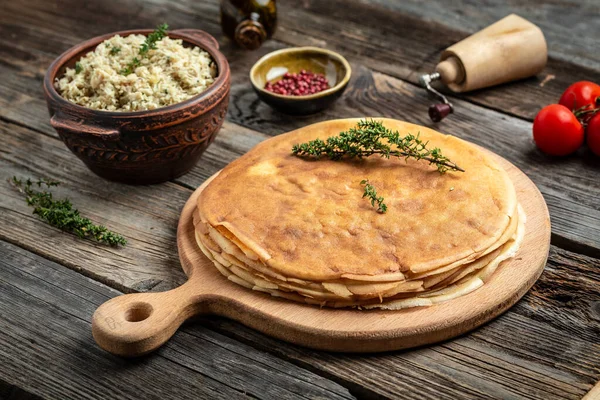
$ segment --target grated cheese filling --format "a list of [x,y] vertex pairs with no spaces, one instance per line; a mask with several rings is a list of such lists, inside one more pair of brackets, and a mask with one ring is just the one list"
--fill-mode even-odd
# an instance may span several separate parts
[[[139,49],[146,39],[145,35],[132,35],[125,37],[117,35],[99,44],[94,51],[89,52],[78,61],[77,68],[67,68],[63,77],[56,79],[54,86],[61,95],[70,102],[89,108],[98,110],[126,112],[151,110],[182,102],[203,92],[214,82],[217,72],[215,63],[207,52],[197,47],[184,47],[181,39],[173,39],[166,37],[156,43],[156,49],[149,51],[146,57],[139,57]],[[128,66],[135,56],[140,60],[140,64],[129,76],[121,73]]]

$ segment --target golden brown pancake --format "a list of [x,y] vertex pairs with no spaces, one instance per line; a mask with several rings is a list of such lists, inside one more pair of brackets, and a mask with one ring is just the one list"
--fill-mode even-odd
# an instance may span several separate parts
[[[393,309],[429,305],[454,298],[468,293],[482,285],[502,261],[513,256],[522,239],[524,218],[523,211],[519,210],[520,222],[514,235],[499,248],[473,262],[468,263],[442,274],[434,275],[423,280],[416,280],[377,283],[344,279],[324,282],[317,282],[283,279],[275,279],[258,271],[247,265],[225,251],[204,232],[202,228],[197,226],[196,235],[200,248],[212,260],[219,271],[230,280],[245,287],[277,296],[323,306],[340,307],[356,307]],[[429,300],[411,302],[408,298],[423,297]],[[442,277],[429,286],[428,280]],[[198,223],[199,218],[195,212],[194,222]],[[218,243],[223,243],[221,238]]]
[[[345,160],[339,161],[302,159],[291,154],[292,145],[319,138],[324,139],[355,126],[359,119],[348,119],[319,123],[265,141],[228,166],[207,186],[197,200],[200,219],[217,234],[236,246],[243,264],[263,269],[261,273],[274,279],[296,279],[314,282],[333,281],[349,277],[353,278],[387,276],[401,277],[407,273],[433,270],[454,263],[458,266],[475,260],[499,241],[516,217],[516,192],[506,172],[489,156],[475,146],[455,137],[444,135],[427,128],[395,120],[381,119],[384,125],[403,134],[417,134],[432,147],[439,147],[444,155],[467,171],[440,173],[425,161],[409,161],[371,157],[361,160]],[[363,188],[359,183],[366,178],[385,199],[388,209],[386,214],[379,214],[367,200],[362,198]]]

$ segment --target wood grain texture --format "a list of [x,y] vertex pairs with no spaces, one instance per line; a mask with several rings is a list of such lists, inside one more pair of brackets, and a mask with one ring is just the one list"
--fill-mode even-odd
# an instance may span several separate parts
[[428,1],[426,8],[419,0],[396,1],[392,0],[359,0],[364,3],[377,4],[388,9],[408,14],[424,20],[433,21],[460,30],[477,31],[511,13],[515,13],[531,21],[541,28],[544,33],[549,44],[549,52],[555,58],[563,60],[576,65],[585,66],[598,70],[600,63],[600,56],[596,50],[597,43],[589,31],[600,18],[600,9],[596,0],[562,1],[543,2],[532,0],[507,2],[503,0],[487,0],[482,7],[482,2],[475,0],[438,0]]
[[[167,10],[173,27],[198,26],[197,18],[201,18],[201,28],[215,36],[221,43],[221,49],[232,66],[232,92],[228,120],[268,135],[276,134],[326,119],[367,115],[381,115],[434,127],[426,114],[430,101],[420,88],[361,66],[353,64],[353,77],[345,94],[334,106],[334,108],[310,117],[294,118],[280,114],[259,101],[252,89],[247,74],[253,63],[269,51],[282,48],[283,44],[271,41],[256,52],[243,52],[222,36],[218,22],[218,5],[210,2],[189,2],[165,4],[160,0],[139,3],[138,7],[127,7],[127,2],[93,3],[76,11],[80,24],[73,24],[71,15],[59,15],[57,20],[46,19],[39,21],[40,17],[54,18],[54,4],[39,0],[27,0],[30,7],[20,11],[20,6],[10,3],[8,8],[10,19],[0,17],[0,55],[6,55],[0,64],[0,73],[12,78],[0,81],[0,116],[51,135],[56,134],[47,122],[45,105],[38,92],[44,72],[54,57],[67,48],[79,42],[81,38],[130,27],[143,27],[155,24]],[[503,156],[524,171],[544,194],[554,223],[553,243],[600,258],[600,210],[595,199],[600,196],[600,182],[595,178],[600,170],[598,159],[583,149],[575,156],[559,160],[545,156],[536,149],[531,140],[531,124],[463,101],[454,99],[458,111],[436,128],[474,142]],[[407,66],[411,67],[425,55],[418,53],[423,46],[431,46],[431,40],[457,39],[440,47],[440,50],[467,34],[446,32],[444,26],[433,26],[414,17],[408,17],[381,7],[357,2],[346,2],[341,7],[336,1],[282,4],[280,32],[288,31],[290,24],[302,21],[304,29],[312,35],[324,29],[333,30],[325,33],[329,41],[321,43],[308,40],[309,36],[298,31],[293,36],[302,41],[293,44],[316,44],[341,50],[350,59],[381,70],[381,65]],[[530,95],[536,102],[529,111],[534,114],[544,102],[555,102],[564,88],[575,79],[593,79],[600,75],[589,74],[580,68],[567,69],[555,75],[570,81],[552,92],[553,99],[544,99],[544,94],[535,86]],[[344,33],[354,27],[360,33],[362,40],[334,33],[339,19],[330,17],[344,11]],[[517,88],[528,86],[522,82],[493,90],[505,90],[517,99],[529,98]],[[191,180],[188,177],[198,175],[194,171],[183,179],[194,188],[200,185],[203,180]],[[106,23],[101,26],[93,23],[99,15],[105,15]],[[424,42],[421,46],[402,42],[408,38]],[[394,48],[394,59],[378,46]],[[337,47],[331,40],[339,40],[346,48]],[[430,60],[432,68],[438,60],[438,53]],[[111,18],[117,10],[122,13],[122,18]],[[492,101],[498,105],[506,104],[501,98]],[[362,56],[357,58],[350,56],[358,52]],[[382,27],[384,34],[372,27]],[[408,29],[394,34],[394,29]],[[547,89],[556,79],[543,86]],[[512,108],[499,108],[512,113]],[[356,15],[364,15],[364,19],[357,19]],[[72,0],[61,0],[60,5]]]
[[[480,23],[473,29],[460,28],[461,24],[451,23],[453,19],[467,19],[454,7],[445,24],[367,2],[335,0],[319,1],[294,0],[280,3],[279,24],[276,39],[292,45],[315,45],[338,50],[350,60],[416,84],[420,73],[433,71],[442,50],[507,14],[486,18],[487,24]],[[69,8],[71,0],[62,0],[52,3],[35,0],[28,0],[26,10],[17,4],[9,4],[6,15],[10,17],[0,26],[0,30],[17,42],[22,51],[29,52],[25,43],[41,33],[48,36],[36,49],[36,53],[51,54],[56,45],[60,52],[86,38],[111,31],[152,26],[167,15],[172,27],[198,27],[211,33],[223,44],[234,47],[221,33],[218,23],[218,2],[198,2],[190,0],[174,3],[162,0],[117,2],[113,0],[73,9],[77,16],[55,14],[55,7]],[[551,58],[548,66],[538,78],[477,92],[464,98],[493,109],[531,119],[543,105],[556,102],[563,90],[576,80],[600,80],[600,66],[586,66]],[[568,1],[559,2],[549,19],[561,17],[560,7],[572,7]],[[582,52],[575,46],[571,46],[571,58]],[[105,17],[102,24],[95,23],[101,15]],[[591,6],[587,5],[588,14],[593,15]],[[79,24],[72,23],[72,18],[78,18]],[[421,96],[426,97],[425,92],[420,90]],[[476,11],[483,15],[485,9]],[[546,26],[546,32],[553,30]]]
[[42,397],[31,394],[20,388],[16,386],[8,384],[0,379],[0,398],[4,400],[42,400]]
[[[291,0],[280,3],[279,41],[272,41],[257,53],[240,52],[220,35],[217,1],[112,0],[89,2],[27,0],[3,3],[0,9],[0,113],[3,139],[10,137],[0,152],[3,174],[7,165],[22,176],[51,175],[68,178],[59,193],[71,196],[82,211],[117,230],[124,228],[138,250],[124,257],[123,252],[76,240],[37,221],[8,188],[1,186],[0,236],[82,273],[128,292],[171,289],[185,280],[174,248],[176,217],[191,191],[170,183],[127,193],[129,186],[106,184],[84,170],[60,143],[47,140],[54,136],[41,95],[41,82],[47,66],[61,52],[85,38],[121,29],[148,28],[166,20],[173,28],[201,28],[218,37],[232,65],[232,81],[240,98],[229,109],[230,120],[245,124],[227,123],[199,165],[177,183],[191,189],[265,137],[326,118],[374,114],[373,109],[384,115],[417,121],[423,117],[429,100],[412,85],[399,84],[390,75],[415,83],[418,72],[434,66],[442,49],[503,16],[505,6],[538,23],[549,37],[549,29],[561,30],[565,40],[550,42],[551,62],[542,75],[534,79],[471,94],[463,99],[512,115],[530,119],[543,104],[554,102],[571,81],[598,78],[598,63],[579,62],[582,58],[597,58],[597,52],[581,49],[582,42],[595,46],[595,35],[572,35],[572,31],[589,33],[587,26],[595,21],[596,0],[506,3],[496,0],[463,8],[468,0],[421,3],[415,0],[389,2],[396,10],[364,0],[328,1]],[[220,347],[231,347],[222,334],[248,343],[242,353],[257,348],[342,383],[360,398],[454,399],[500,397],[504,398],[579,399],[600,379],[598,339],[600,335],[600,261],[553,247],[545,272],[531,291],[507,313],[472,334],[438,346],[377,356],[336,355],[300,348],[270,338],[230,320],[204,317],[184,330],[187,338],[176,357],[196,365]],[[598,161],[586,154],[560,161],[550,160],[535,151],[530,141],[530,125],[519,123],[509,116],[472,106],[463,109],[466,120],[451,128],[511,160],[536,181],[551,208],[554,243],[598,257]],[[339,50],[353,62],[357,87],[327,113],[301,120],[284,118],[259,102],[252,93],[245,73],[261,53],[282,47],[282,40],[291,45],[312,44]],[[28,333],[30,342],[15,341],[14,347],[1,346],[0,356],[8,353],[17,360],[27,353],[31,362],[19,365],[19,377],[30,368],[50,383],[46,385],[15,378],[12,384],[0,383],[0,395],[13,399],[27,398],[38,387],[44,389],[43,397],[65,398],[56,393],[65,381],[72,387],[73,372],[50,368],[56,358],[88,353],[91,342],[88,324],[66,339],[63,325],[45,336],[54,340],[48,346],[38,342],[38,333]],[[150,380],[151,387],[155,375],[140,373],[139,367],[115,361],[125,382],[134,381],[129,367],[137,373],[135,382]],[[254,378],[259,398],[267,395],[265,380],[274,366],[269,366]],[[65,307],[61,299],[48,311],[33,314],[41,319],[49,318]],[[168,374],[174,395],[180,393],[187,380]],[[205,353],[197,341],[208,337],[214,345]],[[363,67],[357,76],[358,64],[365,64],[384,74],[373,73]],[[19,312],[30,313],[31,301],[28,297]],[[557,53],[556,45],[564,46],[566,58]],[[126,389],[112,397],[132,396]],[[47,329],[39,323],[33,327],[45,333]],[[91,359],[76,359],[83,366]],[[197,332],[197,325],[211,327]],[[394,89],[396,95],[380,94]],[[114,207],[118,220],[110,215]]]
[[[551,253],[546,272],[533,290],[506,315],[462,340],[474,341],[477,345],[432,348],[386,356],[381,370],[379,357],[342,357],[300,349],[266,337],[227,320],[215,319],[202,320],[201,325],[207,324],[223,333],[287,358],[301,365],[333,378],[365,396],[401,397],[412,398],[411,387],[432,387],[422,398],[448,398],[475,397],[496,389],[499,393],[509,392],[511,398],[578,398],[600,378],[598,350],[595,344],[600,333],[600,316],[597,305],[600,301],[600,261],[555,249]],[[114,229],[123,229],[123,225],[133,226],[129,233],[135,238],[142,232],[150,243],[160,243],[160,251],[145,252],[145,246],[135,252],[135,257],[121,258],[122,252],[80,241],[46,226],[32,217],[20,198],[16,197],[0,214],[9,239],[21,237],[17,243],[45,256],[54,259],[88,276],[107,281],[113,286],[123,286],[127,291],[166,290],[184,282],[175,248],[175,224],[181,208],[191,190],[174,199],[170,184],[137,189],[150,198],[152,213],[139,212],[142,204],[135,205],[139,196],[126,195],[132,187],[93,180],[94,175],[75,164],[75,160],[60,142],[12,124],[5,124],[5,136],[10,138],[1,154],[2,168],[16,160],[17,171],[25,176],[60,172],[59,178],[72,175],[72,183],[66,182],[66,192],[84,212],[98,218]],[[266,136],[232,124],[227,124],[195,170],[186,176],[185,184],[194,187]],[[530,395],[527,388],[540,382],[541,376],[546,377],[542,386],[559,387],[552,396],[546,397],[546,390]],[[124,208],[118,226],[106,220],[111,214],[111,207]],[[112,205],[106,193],[116,194],[128,200]],[[480,372],[482,367],[495,372],[493,382]],[[551,350],[538,338],[548,336],[552,337]],[[40,154],[33,163],[27,155],[33,153]],[[6,219],[6,211],[14,210],[13,219]],[[8,187],[3,187],[2,193],[11,196]],[[44,233],[45,241],[38,240],[39,233]],[[504,378],[508,370],[513,372],[510,378]],[[515,381],[524,383],[515,389]],[[515,365],[519,365],[518,373],[513,371]],[[135,220],[129,219],[128,214],[135,215]]]
[[[177,255],[173,250],[176,224],[181,208],[189,196],[190,190],[173,183],[166,183],[159,186],[143,186],[135,187],[109,182],[98,177],[81,165],[79,160],[68,151],[62,142],[30,131],[16,125],[0,122],[0,135],[4,145],[0,158],[0,237],[73,268],[122,290],[147,290],[162,284],[170,287],[185,280],[180,271]],[[51,177],[65,183],[51,192],[58,198],[68,197],[81,212],[96,223],[106,225],[109,229],[120,233],[128,239],[128,245],[121,250],[81,240],[72,235],[66,234],[42,222],[35,216],[22,195],[14,189],[8,181],[13,175],[21,178]]]
[[186,328],[168,345],[152,357],[130,361],[115,357],[94,346],[90,331],[90,321],[93,310],[101,303],[120,293],[15,246],[0,241],[0,338],[0,388],[15,385],[22,389],[12,398],[19,398],[24,392],[31,394],[31,398],[77,398],[162,399],[169,398],[188,399],[209,398],[214,399],[261,398],[279,399],[318,398],[345,399],[353,398],[344,387],[296,366],[202,327],[197,324]]
[[585,395],[582,400],[596,400],[600,399],[600,382],[598,382],[592,389],[592,390]]
[[[271,41],[256,53],[238,52],[227,43],[222,48],[232,66],[232,92],[228,120],[268,135],[275,135],[290,129],[327,119],[365,115],[378,115],[401,119],[431,127],[472,141],[503,156],[523,170],[536,184],[546,198],[554,224],[553,243],[594,256],[600,256],[600,212],[596,199],[600,194],[600,182],[596,179],[600,166],[596,157],[582,149],[577,155],[559,160],[544,155],[536,149],[531,140],[531,124],[457,99],[457,112],[438,127],[430,121],[425,111],[430,101],[414,86],[358,65],[353,65],[353,77],[345,94],[330,110],[309,117],[293,118],[280,114],[258,100],[245,73],[260,56],[283,46]],[[52,136],[57,135],[49,125],[44,103],[36,92],[36,71],[45,68],[44,61],[27,63],[23,61],[17,62],[13,56],[10,62],[18,65],[10,66],[0,65],[0,73],[12,78],[0,81],[0,117],[28,126]],[[194,188],[200,185],[210,174],[202,174],[200,179],[195,179],[197,168],[181,179]],[[34,36],[31,46],[39,46],[43,38],[42,32],[30,31],[29,35]],[[209,147],[200,164],[219,153]],[[229,125],[232,130],[240,129],[242,137],[251,134],[248,130]],[[232,139],[226,146],[239,146]],[[226,165],[222,163],[211,174]]]
[[234,319],[271,336],[307,347],[340,352],[378,352],[409,348],[442,341],[462,334],[479,326],[500,314],[517,302],[535,282],[541,273],[546,263],[550,237],[550,221],[543,198],[529,179],[510,163],[496,156],[498,162],[507,171],[515,186],[518,201],[524,209],[527,216],[524,241],[514,258],[505,261],[489,282],[474,292],[456,299],[429,307],[420,307],[397,311],[364,311],[322,308],[289,301],[246,289],[224,278],[198,248],[192,218],[199,194],[210,180],[198,188],[187,202],[182,212],[178,228],[178,249],[183,268],[190,279],[184,285],[168,292],[132,294],[113,299],[103,305],[95,312],[92,323],[94,338],[101,347],[115,354],[126,356],[139,356],[155,350],[169,339],[186,319],[199,314],[211,313]]
[[[167,183],[159,185],[134,187],[103,180],[86,169],[67,149],[60,141],[31,131],[20,126],[0,121],[0,135],[3,145],[0,156],[0,238],[4,239],[60,262],[87,275],[126,292],[135,291],[164,290],[185,283],[185,276],[181,270],[175,246],[177,222],[182,208],[192,191],[185,187],[187,180],[203,181],[253,146],[265,137],[226,123],[214,143],[208,148],[200,162],[181,184]],[[15,190],[8,181],[13,175],[21,178],[52,177],[64,183],[53,191],[58,198],[68,197],[81,212],[97,223],[103,224],[125,236],[129,242],[125,248],[116,249],[81,240],[72,235],[66,234],[41,222],[26,204],[23,196]]]
[[553,226],[553,243],[594,256],[600,256],[600,212],[596,199],[600,194],[600,182],[596,179],[600,166],[597,157],[582,149],[575,155],[561,159],[549,157],[537,150],[532,140],[530,123],[459,100],[455,100],[456,113],[438,126],[430,121],[426,113],[414,112],[428,108],[429,100],[420,96],[420,90],[412,85],[353,64],[353,78],[345,95],[330,109],[320,114],[300,119],[291,119],[272,110],[268,106],[257,102],[251,88],[245,84],[232,84],[232,101],[229,118],[235,122],[249,128],[274,135],[283,132],[281,126],[296,128],[324,120],[362,115],[376,115],[410,121],[471,141],[504,157],[526,173],[541,191],[549,207]]
[[[403,6],[385,7],[365,1],[332,0],[328,1],[292,0],[282,3],[280,28],[274,38],[293,45],[318,45],[340,51],[351,61],[358,62],[373,69],[416,84],[421,73],[433,71],[444,49],[510,13],[490,15],[485,19],[486,23],[476,20],[477,28],[469,29],[458,23],[449,26],[448,18],[427,19],[401,12]],[[561,94],[571,83],[581,80],[600,81],[600,65],[597,61],[585,66],[551,56],[545,69],[536,77],[513,83],[465,94],[459,97],[482,106],[532,120],[541,107],[558,101]],[[432,14],[445,7],[439,0],[436,5],[420,5],[423,9],[428,8]],[[590,4],[587,9],[591,13],[581,21],[592,21],[597,13]],[[569,57],[575,60],[582,50],[573,45]],[[464,12],[460,19],[468,19],[471,13],[454,7],[454,15]],[[575,8],[574,3],[558,1],[559,6]],[[485,14],[488,7],[481,7],[473,13]],[[564,18],[558,9],[550,18]],[[546,24],[542,29],[546,32],[554,30]],[[562,41],[574,42],[570,32],[569,38]],[[426,97],[424,90],[419,90],[420,96]],[[555,43],[549,42],[550,50]]]
[[[549,262],[537,283],[510,311],[470,334],[446,343],[410,351],[390,353],[385,355],[342,355],[319,352],[283,343],[260,334],[233,321],[217,318],[201,318],[201,323],[240,340],[245,341],[293,362],[332,378],[368,398],[439,399],[474,398],[533,399],[580,399],[600,379],[600,347],[597,338],[600,333],[600,261],[551,247]],[[410,388],[421,388],[417,394]]]

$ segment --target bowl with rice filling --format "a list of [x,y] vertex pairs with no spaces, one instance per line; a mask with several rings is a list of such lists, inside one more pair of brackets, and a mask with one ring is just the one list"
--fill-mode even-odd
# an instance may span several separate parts
[[230,88],[230,72],[227,60],[219,50],[218,42],[206,32],[190,29],[167,31],[167,25],[161,25],[155,30],[134,30],[112,33],[96,37],[71,48],[56,59],[49,68],[44,79],[44,91],[50,115],[50,122],[69,149],[95,173],[107,179],[136,184],[146,184],[163,182],[180,176],[191,169],[216,136],[226,115]]

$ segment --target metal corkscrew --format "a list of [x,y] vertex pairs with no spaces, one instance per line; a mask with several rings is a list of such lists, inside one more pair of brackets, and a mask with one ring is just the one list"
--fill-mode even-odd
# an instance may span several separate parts
[[437,90],[431,86],[431,83],[440,80],[441,76],[439,72],[433,72],[435,73],[421,75],[419,78],[419,82],[422,87],[442,101],[442,103],[431,104],[428,109],[430,119],[434,122],[439,122],[449,114],[454,112],[453,106],[445,96]]

